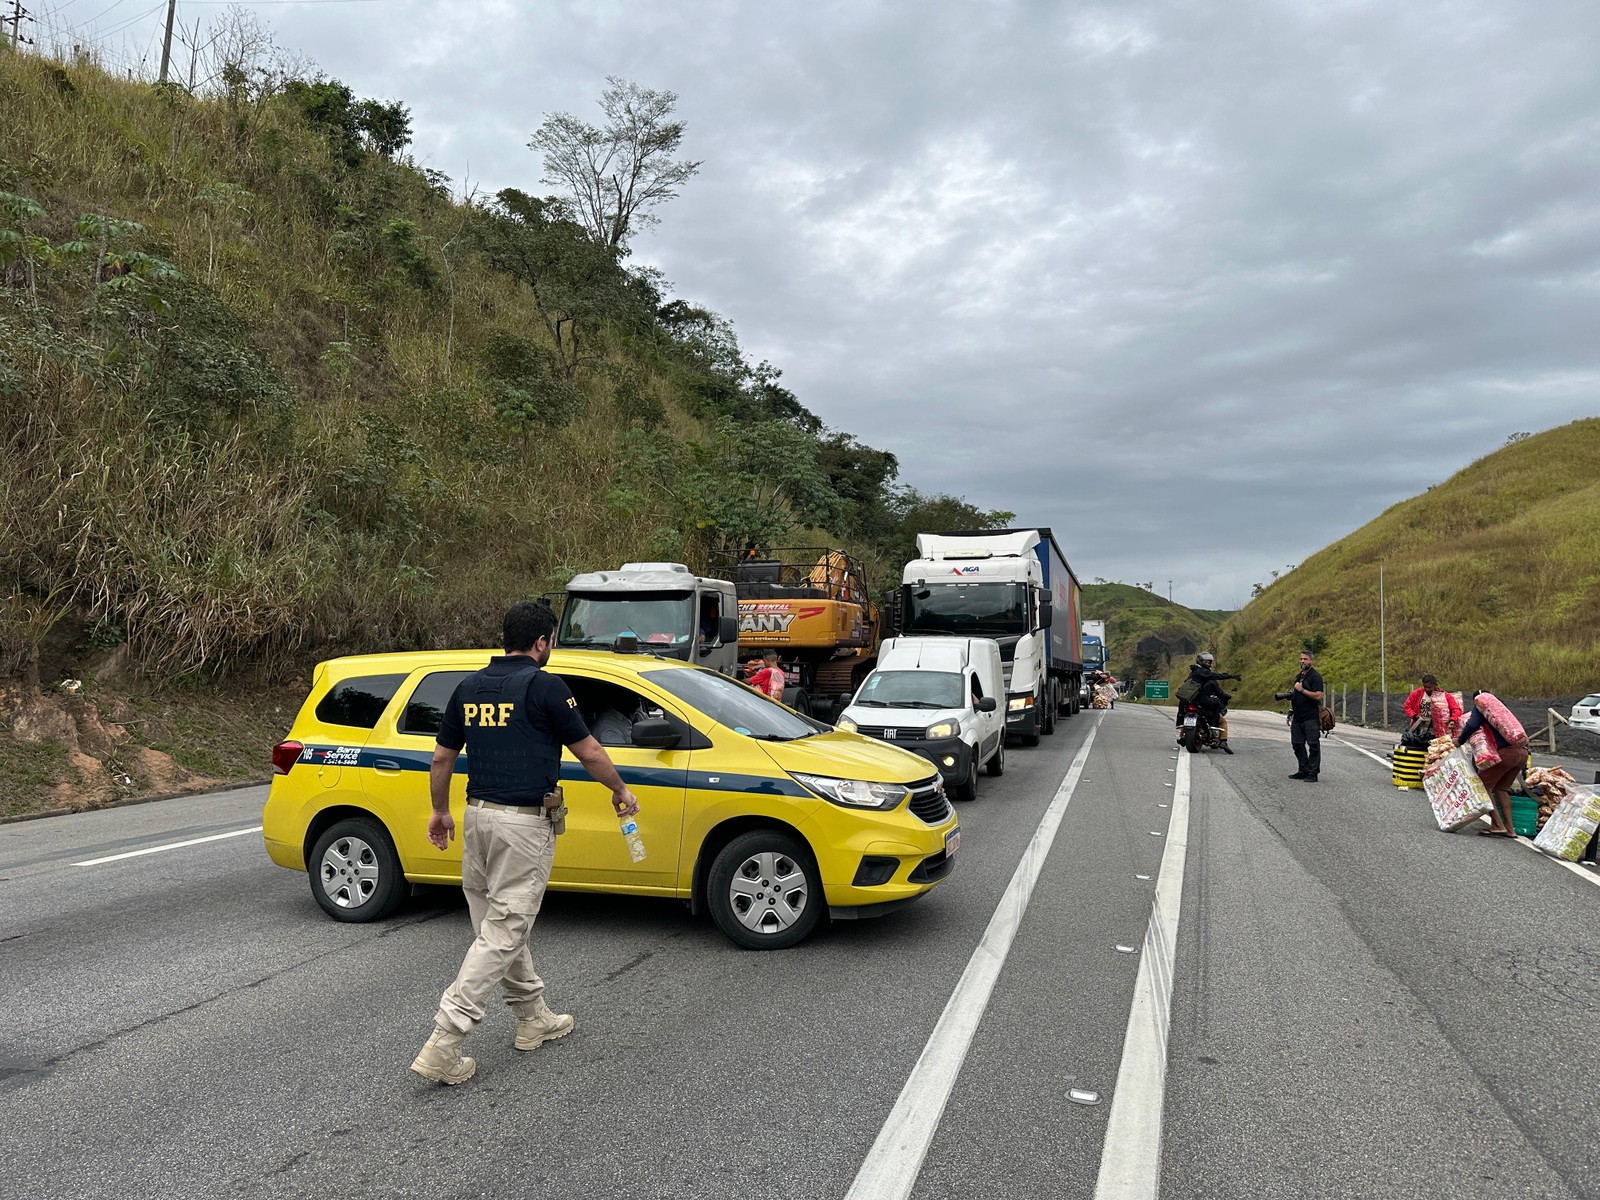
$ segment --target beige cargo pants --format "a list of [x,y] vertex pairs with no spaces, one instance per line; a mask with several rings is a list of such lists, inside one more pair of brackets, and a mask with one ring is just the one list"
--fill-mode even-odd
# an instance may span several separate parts
[[467,1035],[485,1015],[484,1004],[498,983],[508,1003],[518,1014],[542,996],[544,984],[533,968],[528,939],[543,898],[552,865],[555,839],[548,816],[468,806],[463,818],[463,887],[475,936],[454,982],[443,993],[435,1023],[439,1028]]

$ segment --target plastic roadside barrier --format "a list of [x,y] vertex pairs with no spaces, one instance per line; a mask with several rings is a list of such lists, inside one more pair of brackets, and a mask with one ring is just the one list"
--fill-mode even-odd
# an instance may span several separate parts
[[1473,766],[1467,748],[1458,747],[1437,763],[1433,770],[1423,774],[1423,788],[1432,807],[1439,829],[1449,831],[1460,829],[1493,810],[1492,800]]
[[1600,827],[1600,794],[1590,787],[1580,786],[1569,790],[1564,801],[1549,818],[1534,840],[1535,848],[1566,861],[1577,861]]

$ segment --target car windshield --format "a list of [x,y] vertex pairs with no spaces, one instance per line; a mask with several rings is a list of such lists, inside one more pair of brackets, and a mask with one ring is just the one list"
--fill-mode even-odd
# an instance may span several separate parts
[[905,585],[903,633],[924,633],[981,634],[994,636],[1019,635],[1027,632],[1027,604],[1026,585],[1017,583],[940,583],[929,585]]
[[872,707],[902,707],[944,709],[964,707],[966,702],[962,694],[962,676],[957,673],[922,671],[875,671],[866,681],[856,699],[856,704]]
[[695,628],[692,597],[687,593],[631,592],[596,595],[570,595],[565,606],[557,642],[561,646],[611,646],[620,635],[631,634],[643,645],[681,645],[688,642]]
[[829,727],[793,712],[756,691],[723,675],[703,669],[643,671],[642,677],[735,732],[758,740],[791,741],[827,731]]

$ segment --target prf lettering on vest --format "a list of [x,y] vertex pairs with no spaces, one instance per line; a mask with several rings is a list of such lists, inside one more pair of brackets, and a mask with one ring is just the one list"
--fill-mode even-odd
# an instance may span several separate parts
[[514,703],[487,704],[463,703],[463,716],[465,725],[480,727],[505,727],[515,707]]

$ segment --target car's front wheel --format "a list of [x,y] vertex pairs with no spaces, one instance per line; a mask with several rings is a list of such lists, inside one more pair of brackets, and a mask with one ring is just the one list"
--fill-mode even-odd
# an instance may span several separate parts
[[402,868],[389,835],[382,825],[372,818],[351,818],[334,823],[317,838],[308,861],[311,889],[318,904],[334,919],[347,922],[368,922],[388,915],[404,896]]
[[708,904],[717,927],[731,940],[745,949],[779,949],[795,945],[811,933],[820,919],[826,903],[818,871],[807,848],[793,836],[772,828],[742,833],[727,844],[713,861],[708,878]]
[[989,760],[985,767],[987,774],[991,777],[998,777],[1004,775],[1005,765],[1005,741],[1002,735],[1000,742],[993,755]]

